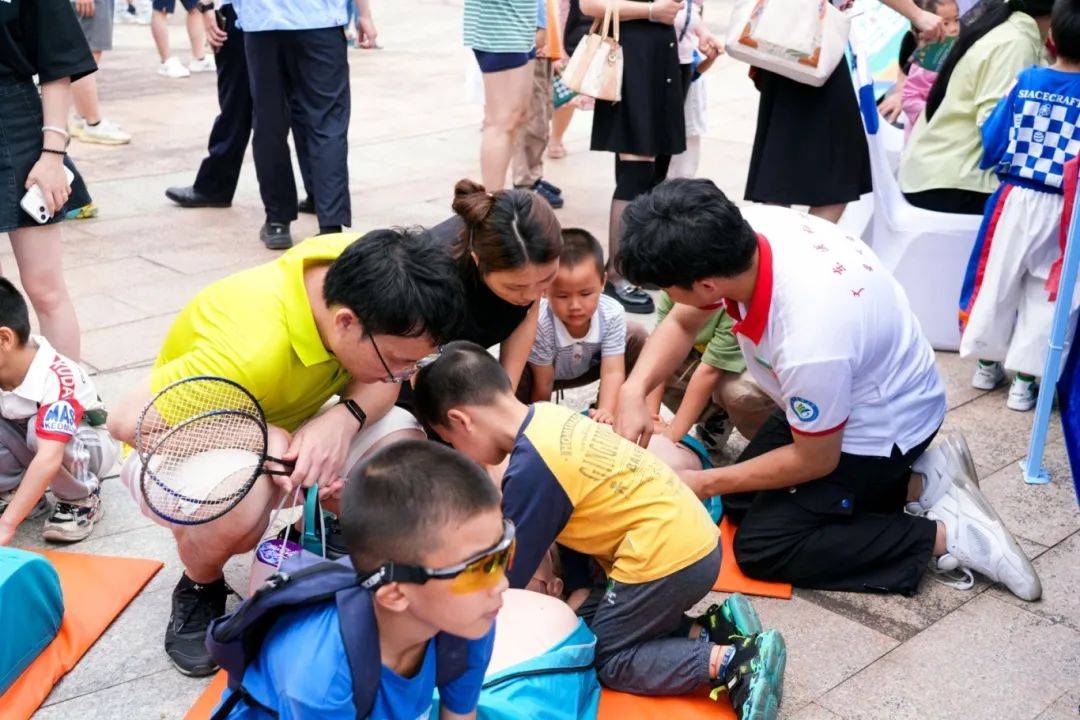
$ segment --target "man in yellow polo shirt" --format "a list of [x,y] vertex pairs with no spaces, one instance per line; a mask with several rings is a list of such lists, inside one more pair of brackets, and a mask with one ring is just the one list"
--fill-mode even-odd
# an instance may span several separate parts
[[[114,437],[133,444],[137,418],[153,394],[176,380],[198,375],[215,375],[240,383],[260,401],[270,425],[269,454],[296,463],[291,476],[263,476],[239,505],[217,521],[195,526],[171,525],[147,509],[138,486],[139,460],[134,452],[120,474],[146,515],[172,530],[185,571],[173,593],[172,612],[165,638],[166,653],[181,672],[200,677],[216,670],[203,645],[208,621],[224,612],[226,590],[221,570],[230,557],[252,550],[267,529],[270,512],[293,487],[319,485],[321,497],[336,497],[350,468],[372,449],[406,437],[424,437],[418,422],[407,412],[394,406],[401,382],[415,373],[418,362],[454,333],[463,316],[462,291],[454,263],[443,245],[433,241],[426,231],[376,230],[358,239],[355,234],[331,234],[308,239],[272,262],[230,276],[203,289],[181,312],[171,328],[151,372],[110,413],[109,428]],[[342,400],[319,414],[319,410],[336,394]]]

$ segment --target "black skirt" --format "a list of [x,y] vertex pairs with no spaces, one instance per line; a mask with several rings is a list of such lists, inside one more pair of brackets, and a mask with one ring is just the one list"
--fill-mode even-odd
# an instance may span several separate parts
[[682,153],[686,148],[683,88],[675,32],[672,26],[639,20],[622,23],[620,42],[623,50],[624,64],[621,102],[596,101],[592,128],[591,149],[612,152],[649,156]]
[[750,201],[775,204],[821,206],[851,202],[872,190],[868,149],[855,91],[846,64],[843,60],[824,85],[818,88],[791,80],[767,71],[756,70],[761,94],[756,132],[750,164],[745,197]]
[[[0,78],[0,233],[26,227],[35,227],[39,224],[21,208],[20,203],[26,192],[24,185],[31,169],[40,157],[43,145],[43,117],[41,100],[37,89],[32,81],[5,76]],[[76,174],[68,204],[53,216],[49,223],[61,222],[66,211],[88,204],[91,200],[81,177],[68,157],[63,162]]]

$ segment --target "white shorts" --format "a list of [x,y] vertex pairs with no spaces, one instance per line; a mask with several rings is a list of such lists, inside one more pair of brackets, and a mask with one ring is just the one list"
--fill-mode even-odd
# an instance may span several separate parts
[[[405,430],[415,430],[422,433],[423,429],[418,420],[406,410],[395,406],[385,415],[377,421],[367,426],[352,439],[343,474],[346,478],[350,476],[353,470],[376,443],[394,433]],[[172,525],[152,511],[147,505],[139,484],[142,466],[137,452],[131,452],[121,468],[120,478],[139,507],[143,515],[166,527]]]

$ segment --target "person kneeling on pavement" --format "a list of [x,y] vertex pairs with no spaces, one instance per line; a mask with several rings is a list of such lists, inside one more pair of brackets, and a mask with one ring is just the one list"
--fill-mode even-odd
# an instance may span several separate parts
[[618,265],[631,283],[660,285],[677,304],[648,340],[619,397],[615,431],[645,445],[655,427],[645,397],[677,367],[716,308],[724,307],[736,322],[733,328],[752,377],[779,406],[732,466],[682,474],[700,497],[722,496],[726,514],[739,526],[734,541],[736,560],[749,576],[811,588],[914,594],[931,559],[935,569],[977,571],[1005,585],[1022,600],[1038,600],[1042,588],[1033,567],[977,485],[974,464],[961,437],[950,437],[930,447],[946,415],[945,391],[931,350],[902,289],[865,244],[829,223],[787,208],[756,206],[741,212],[710,180],[669,180],[628,206]]

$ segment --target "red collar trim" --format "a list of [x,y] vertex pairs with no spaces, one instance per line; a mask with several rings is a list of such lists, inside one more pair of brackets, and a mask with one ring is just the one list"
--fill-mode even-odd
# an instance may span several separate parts
[[745,317],[740,312],[737,303],[726,299],[728,312],[735,321],[732,331],[741,334],[755,344],[759,344],[766,328],[772,299],[774,278],[771,246],[764,235],[758,234],[758,249],[759,265],[753,295]]

